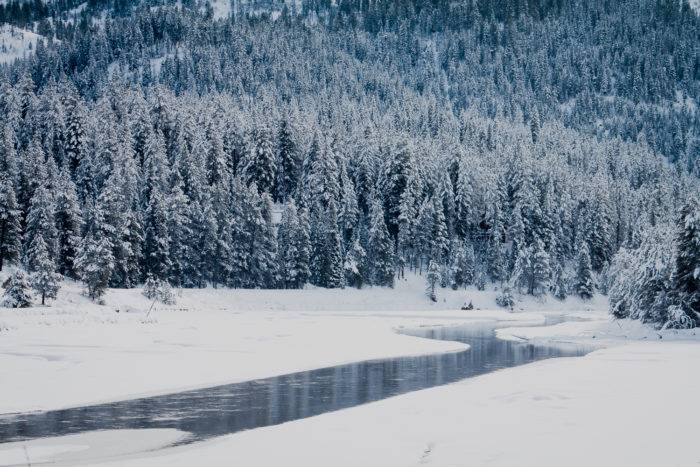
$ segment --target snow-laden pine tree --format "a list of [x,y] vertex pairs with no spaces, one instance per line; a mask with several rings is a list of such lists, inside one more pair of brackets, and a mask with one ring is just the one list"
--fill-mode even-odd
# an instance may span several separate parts
[[696,325],[700,325],[700,209],[698,200],[692,200],[684,205],[679,217],[675,242],[676,242],[675,268],[673,278],[673,287],[676,298],[677,305]]
[[144,222],[144,228],[145,234],[143,256],[143,269],[145,273],[153,275],[156,279],[163,280],[167,280],[172,264],[169,254],[170,250],[170,240],[168,232],[167,215],[163,197],[159,190],[153,190],[150,195],[150,198],[146,212]]
[[594,283],[592,275],[592,270],[590,254],[588,244],[584,242],[580,245],[577,258],[576,275],[574,287],[574,291],[580,298],[587,299],[593,298],[594,290]]
[[337,165],[340,171],[339,177],[340,189],[339,214],[339,224],[344,244],[351,241],[357,229],[360,218],[360,213],[358,204],[356,191],[352,179],[348,176],[347,163],[343,157],[338,157]]
[[440,279],[440,268],[437,262],[431,259],[428,264],[426,276],[426,294],[431,301],[437,302],[437,287],[439,283]]
[[3,284],[3,288],[5,289],[0,306],[8,308],[22,308],[31,307],[33,299],[29,280],[25,272],[21,269],[17,269]]
[[[250,229],[250,215],[253,209],[248,187],[244,183],[241,178],[237,176],[234,179],[231,186],[231,195],[232,199],[231,206],[230,228],[231,232],[232,248],[230,255],[230,272],[231,280],[230,282],[233,287],[252,287],[250,276],[250,265],[252,261],[252,252],[251,250],[253,242],[252,233]],[[216,262],[216,255],[214,258]]]
[[0,175],[0,271],[7,262],[14,263],[18,261],[21,250],[21,214],[15,196],[13,183],[7,175]]
[[185,281],[185,262],[187,243],[187,239],[192,235],[187,221],[189,200],[183,190],[183,183],[178,171],[173,171],[170,184],[171,184],[170,190],[166,199],[167,208],[167,220],[169,243],[169,256],[171,260],[171,266],[168,276],[168,281],[176,286],[181,286]]
[[344,273],[343,266],[344,260],[342,252],[341,237],[337,224],[337,214],[335,202],[331,202],[325,212],[320,203],[316,203],[311,213],[311,232],[310,239],[311,251],[310,262],[311,282],[315,285],[328,288],[341,288],[344,284]]
[[34,270],[30,278],[32,287],[41,298],[41,305],[45,305],[46,299],[55,299],[59,290],[61,277],[55,270],[56,266],[49,256],[47,248],[41,233],[37,233],[33,241]]
[[455,225],[456,232],[461,238],[465,238],[472,232],[474,219],[473,209],[474,197],[471,167],[468,163],[465,154],[459,159],[457,182],[455,189],[456,220]]
[[276,288],[278,283],[277,240],[275,229],[272,218],[272,200],[269,192],[258,193],[256,186],[254,183],[250,188],[253,202],[253,209],[251,213],[251,228],[253,241],[251,266],[250,271],[255,288]]
[[[212,195],[212,207],[216,222],[217,230],[214,236],[214,254],[212,258],[212,282],[215,286],[220,285],[229,285],[233,279],[234,265],[234,249],[236,245],[234,232],[236,217],[232,215],[233,205],[227,191],[227,184],[220,182],[211,187]],[[248,242],[243,242],[239,247],[247,251],[248,256],[252,254],[252,229],[250,220],[253,215],[255,206],[248,188],[244,186],[242,189],[243,193],[243,205],[238,208],[242,209],[241,228],[245,229],[250,237]],[[248,261],[242,275],[242,286],[253,287],[250,271],[250,261]]]
[[439,264],[443,264],[447,261],[449,253],[449,237],[442,200],[440,197],[434,195],[432,199],[432,204],[431,209],[432,219],[430,219],[430,229],[426,239],[429,244],[429,257],[435,260]]
[[495,282],[502,282],[506,280],[507,270],[507,253],[502,241],[503,233],[499,209],[494,216],[488,238],[488,243],[486,248],[487,268],[487,272],[490,278]]
[[80,244],[75,263],[76,268],[81,279],[85,283],[88,297],[95,301],[101,302],[109,283],[114,267],[114,260],[112,252],[112,246],[105,231],[104,215],[101,207],[97,204],[89,204],[86,214],[86,232]]
[[248,184],[255,183],[258,190],[262,193],[274,194],[276,188],[277,164],[277,160],[272,139],[271,133],[265,125],[259,124],[252,129],[249,139],[244,171],[246,179]]
[[292,127],[290,123],[289,118],[285,116],[280,121],[277,137],[277,164],[279,168],[278,175],[278,181],[277,200],[285,202],[294,195],[299,183],[301,167],[299,151],[297,144],[292,133]]
[[368,261],[373,285],[393,287],[394,283],[394,246],[389,234],[385,220],[384,210],[379,200],[376,198],[372,204],[370,215],[370,221],[368,235]]
[[401,197],[406,188],[409,175],[413,170],[414,161],[413,148],[411,142],[404,140],[394,144],[387,144],[383,149],[387,154],[384,165],[382,168],[378,182],[378,186],[384,199],[384,205],[388,227],[391,236],[395,239],[398,235]]
[[63,104],[65,111],[65,163],[70,173],[74,175],[78,167],[83,156],[86,134],[86,121],[85,123],[86,112],[85,105],[74,86],[67,85],[62,96]]
[[450,271],[450,287],[454,290],[473,284],[475,273],[475,255],[473,246],[468,240],[462,244],[455,246],[455,250]]
[[278,243],[280,286],[289,289],[295,289],[302,288],[308,280],[309,245],[308,222],[305,212],[298,212],[296,205],[292,199],[285,206],[277,235]]
[[556,265],[553,277],[553,283],[551,289],[554,297],[560,300],[565,300],[568,295],[568,289],[565,276],[563,267],[559,264]]
[[310,226],[309,213],[307,209],[299,209],[298,213],[299,223],[299,228],[295,237],[296,247],[298,254],[296,264],[296,288],[301,288],[309,282],[310,276],[310,257],[311,253],[310,234]]
[[49,190],[42,186],[35,190],[32,197],[27,219],[27,224],[24,239],[24,262],[29,272],[33,272],[36,265],[36,261],[35,238],[40,235],[45,243],[50,258],[54,258],[56,254],[56,243],[58,235],[55,222],[55,210],[53,200]]
[[298,253],[296,241],[296,236],[299,229],[299,220],[296,205],[292,199],[285,206],[277,233],[278,245],[278,257],[280,281],[280,287],[287,289],[297,288],[297,265]]
[[76,193],[75,185],[64,170],[59,179],[59,188],[56,193],[55,198],[55,214],[57,234],[58,252],[57,256],[58,264],[58,272],[66,277],[77,278],[77,274],[74,264],[80,239],[82,216]]
[[398,262],[401,269],[400,274],[403,277],[403,269],[406,265],[411,269],[415,268],[417,263],[418,247],[417,243],[418,239],[418,216],[423,187],[418,172],[413,168],[408,176],[406,188],[402,194],[399,209],[400,213],[398,218],[399,226],[397,244]]
[[203,195],[201,201],[194,200],[189,204],[187,224],[190,235],[187,238],[182,262],[184,273],[184,286],[189,287],[196,287],[203,288],[212,280],[213,270],[216,259],[216,251],[218,224],[208,195]]
[[346,251],[344,264],[345,278],[346,285],[360,289],[365,284],[365,278],[368,275],[366,270],[367,254],[360,241],[359,233],[356,233]]
[[9,179],[14,181],[18,175],[17,172],[18,167],[17,154],[15,146],[15,132],[13,129],[11,124],[5,122],[0,140],[0,172],[4,173]]
[[548,254],[544,251],[543,242],[537,239],[533,245],[519,250],[518,256],[512,278],[515,284],[520,288],[524,288],[528,294],[538,296],[548,291],[551,273]]

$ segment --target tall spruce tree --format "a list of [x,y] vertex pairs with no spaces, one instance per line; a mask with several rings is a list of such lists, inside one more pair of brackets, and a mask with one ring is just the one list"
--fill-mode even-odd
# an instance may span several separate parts
[[590,254],[588,246],[586,243],[582,243],[577,257],[577,263],[575,289],[576,294],[581,298],[586,299],[592,298],[594,291],[594,287]]
[[696,326],[700,324],[700,210],[698,200],[692,200],[684,205],[679,216],[676,237],[676,245],[675,268],[673,278],[673,286],[679,306],[688,317],[694,321]]
[[19,258],[21,250],[21,214],[15,196],[13,184],[11,180],[6,174],[0,175],[0,271],[6,262],[16,262]]
[[384,210],[379,199],[375,199],[372,204],[368,241],[368,257],[373,285],[394,287],[394,246],[389,234],[385,220]]
[[112,246],[105,231],[104,215],[101,207],[96,202],[88,205],[86,216],[86,231],[80,245],[75,265],[81,279],[86,285],[88,297],[95,301],[101,302],[107,289],[114,266],[114,260],[112,252]]
[[32,197],[27,218],[27,224],[24,241],[24,261],[28,271],[33,272],[36,265],[35,249],[34,241],[36,237],[40,235],[45,243],[50,259],[56,258],[57,240],[58,236],[55,221],[55,213],[53,200],[49,190],[42,186],[35,190]]
[[80,236],[82,220],[80,208],[74,183],[70,180],[65,172],[62,172],[57,192],[55,198],[55,216],[56,224],[58,249],[57,260],[59,273],[67,277],[73,278],[77,278],[77,273],[74,265],[75,259],[80,241]]

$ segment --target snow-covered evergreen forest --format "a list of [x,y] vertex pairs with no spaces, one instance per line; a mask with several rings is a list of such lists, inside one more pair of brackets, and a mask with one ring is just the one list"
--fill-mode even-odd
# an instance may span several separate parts
[[344,0],[233,6],[231,16],[217,17],[211,5],[195,2],[125,1],[57,2],[29,12],[17,0],[0,6],[0,19],[42,35],[30,57],[0,66],[0,265],[20,264],[32,277],[12,276],[10,307],[30,281],[43,300],[55,296],[60,275],[85,281],[88,296],[99,301],[107,287],[132,287],[155,281],[177,287],[300,288],[308,284],[331,288],[392,285],[410,270],[425,275],[429,299],[438,300],[441,288],[500,286],[499,304],[512,307],[512,293],[590,298],[595,292],[609,294],[612,314],[672,328],[700,325],[700,114],[700,19],[685,0],[610,0],[603,2],[569,2],[553,0],[380,1]]

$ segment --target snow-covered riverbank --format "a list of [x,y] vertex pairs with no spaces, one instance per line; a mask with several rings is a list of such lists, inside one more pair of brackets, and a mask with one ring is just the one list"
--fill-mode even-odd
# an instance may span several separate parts
[[[96,306],[81,295],[79,284],[65,284],[58,301],[51,306],[17,310],[0,309],[0,367],[4,370],[0,391],[0,413],[55,409],[246,380],[363,360],[462,350],[463,344],[422,339],[396,334],[395,328],[462,323],[469,320],[494,318],[542,323],[542,313],[507,313],[494,307],[493,292],[443,290],[440,303],[432,304],[423,295],[421,277],[411,277],[409,281],[400,282],[395,289],[274,291],[216,290],[184,290],[174,306],[157,305],[149,312],[151,304],[138,290],[112,290],[107,297],[107,306]],[[520,304],[523,309],[556,309],[560,304],[554,300],[544,303],[528,299]],[[604,299],[591,303],[573,302],[567,306],[581,309],[593,306],[604,307]],[[469,299],[479,310],[458,310]]]
[[[57,408],[232,382],[367,359],[461,350],[463,344],[422,339],[396,334],[396,328],[455,324],[484,319],[504,320],[500,337],[601,343],[607,347],[582,358],[544,361],[321,416],[219,438],[211,441],[118,460],[114,465],[187,466],[206,460],[206,465],[229,465],[233,457],[242,465],[342,465],[395,466],[420,465],[491,465],[692,465],[700,459],[693,451],[693,430],[698,418],[684,408],[700,388],[700,378],[687,369],[700,362],[700,347],[691,333],[660,335],[636,323],[611,321],[605,311],[605,300],[599,296],[593,302],[524,300],[515,314],[496,309],[493,291],[444,291],[440,301],[432,305],[423,296],[421,278],[411,278],[394,289],[277,291],[185,290],[174,307],[157,306],[148,314],[150,303],[135,290],[109,292],[107,307],[96,307],[79,295],[78,285],[67,285],[54,307],[0,311],[0,366],[4,371],[0,395],[0,413]],[[100,444],[78,437],[23,443],[31,456],[34,452],[65,459],[81,445],[98,452]],[[541,325],[544,312],[565,312],[586,320],[545,328],[510,328],[507,320]],[[0,466],[19,455],[18,445],[0,447]],[[470,299],[478,310],[463,311],[458,308]],[[163,441],[154,433],[153,448]],[[356,448],[347,450],[348,438]],[[658,443],[675,446],[670,451]],[[653,430],[646,421],[655,420]]]
[[485,375],[450,385],[412,393],[383,401],[273,427],[256,429],[193,446],[168,450],[148,457],[106,465],[161,467],[192,466],[203,460],[210,466],[230,465],[232,458],[239,464],[259,467],[284,465],[303,466],[416,466],[420,465],[461,466],[693,466],[700,460],[695,441],[698,418],[691,401],[700,389],[696,368],[700,358],[700,345],[694,342],[666,342],[657,340],[606,348],[581,358],[549,360]]

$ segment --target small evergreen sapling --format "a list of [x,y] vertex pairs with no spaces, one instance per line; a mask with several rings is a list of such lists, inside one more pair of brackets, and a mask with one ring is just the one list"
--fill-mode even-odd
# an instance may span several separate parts
[[34,239],[33,246],[34,270],[31,276],[31,284],[33,288],[41,297],[41,304],[45,305],[46,299],[55,299],[60,288],[61,275],[55,272],[55,264],[49,257],[46,245],[41,234],[37,234]]
[[431,260],[428,267],[426,278],[426,294],[431,301],[437,302],[436,290],[438,283],[440,279],[440,269],[437,263],[433,260]]
[[175,304],[175,298],[170,283],[153,277],[152,275],[149,275],[144,284],[143,291],[143,295],[150,300],[156,300],[162,302],[163,304],[170,305]]
[[515,301],[513,296],[511,287],[509,284],[505,284],[501,292],[497,295],[496,299],[496,303],[500,306],[512,310],[515,304]]
[[11,308],[26,308],[31,306],[33,298],[30,287],[29,281],[26,274],[22,269],[17,269],[3,284],[5,291],[1,303],[2,307]]

